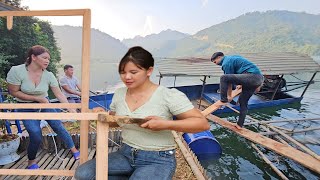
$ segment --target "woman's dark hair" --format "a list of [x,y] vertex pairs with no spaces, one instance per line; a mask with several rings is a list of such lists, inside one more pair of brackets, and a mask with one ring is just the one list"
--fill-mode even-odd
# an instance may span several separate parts
[[141,69],[145,69],[148,70],[149,68],[154,66],[154,59],[152,56],[152,54],[143,48],[139,46],[134,46],[136,47],[131,47],[121,60],[119,66],[118,72],[121,73],[124,69],[125,65],[129,62],[131,62]]
[[46,52],[49,54],[50,54],[49,50],[44,47],[39,45],[34,45],[36,46],[33,46],[28,50],[26,62],[25,63],[27,66],[31,64],[32,59],[32,55],[37,56]]

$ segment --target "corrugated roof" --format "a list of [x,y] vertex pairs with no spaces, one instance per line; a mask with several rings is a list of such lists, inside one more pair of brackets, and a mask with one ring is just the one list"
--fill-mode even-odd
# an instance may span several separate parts
[[20,10],[20,9],[13,6],[5,3],[6,2],[3,2],[0,0],[0,11],[9,11]]
[[[263,74],[267,75],[271,75],[292,74],[303,72],[313,72],[320,71],[320,65],[316,62],[309,56],[290,52],[286,52],[282,53],[245,53],[239,54],[254,63],[259,67]],[[211,62],[209,58],[161,58],[156,62],[156,66],[162,76],[221,76],[223,73],[220,66],[218,66]]]

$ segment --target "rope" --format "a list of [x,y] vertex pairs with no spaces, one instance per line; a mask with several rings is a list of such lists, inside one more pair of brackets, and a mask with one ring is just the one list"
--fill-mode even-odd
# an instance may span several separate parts
[[[59,159],[63,161],[67,159],[68,158],[63,158],[58,155],[57,145],[56,144],[53,132],[51,130],[51,129],[48,124],[45,120],[41,120],[45,122],[46,122],[45,125],[48,129],[50,133],[51,134],[52,134],[52,138],[54,143],[55,149],[55,153],[58,158]],[[40,114],[41,110],[40,108],[38,112],[39,112]]]
[[[45,120],[41,120],[45,122],[45,125],[48,129],[50,133],[51,135],[52,133],[52,138],[54,143],[55,149],[55,153],[58,158],[59,159],[63,161],[67,160],[68,159],[70,158],[62,158],[62,157],[58,155],[58,151],[55,139],[53,135],[54,135],[53,131],[51,131],[51,129],[48,124]],[[107,109],[107,108],[95,101],[90,98],[88,99],[90,99],[97,104],[105,109]],[[120,145],[111,139],[109,137],[108,140],[109,140],[115,144],[120,147]],[[59,108],[62,112],[66,113],[69,112],[61,108]],[[94,129],[96,132],[96,128],[91,125],[89,126]],[[40,114],[41,110],[40,108],[38,112],[39,112]]]

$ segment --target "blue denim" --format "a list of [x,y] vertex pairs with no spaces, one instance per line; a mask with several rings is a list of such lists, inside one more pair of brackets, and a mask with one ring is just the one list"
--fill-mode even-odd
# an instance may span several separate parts
[[81,103],[81,99],[77,97],[68,97],[67,99],[69,103]]
[[246,73],[244,74],[225,74],[220,77],[220,81],[221,101],[224,102],[228,102],[227,93],[229,84],[242,85],[242,91],[239,97],[240,111],[239,119],[238,120],[237,124],[241,127],[243,126],[245,119],[246,115],[248,112],[248,102],[250,98],[254,93],[257,88],[261,85],[262,85],[264,79],[263,75],[259,74],[254,74]]
[[[139,150],[131,147],[125,144],[124,143],[117,152],[113,152],[109,154],[108,159],[108,180],[120,180],[124,179],[137,180],[143,179],[162,180],[171,180],[175,172],[176,167],[175,150],[159,151],[149,151]],[[76,169],[75,175],[75,179],[80,180],[91,180],[95,179],[96,173],[96,160],[92,159],[81,165]]]
[[[27,150],[28,154],[28,159],[33,161],[36,157],[37,152],[42,141],[42,132],[40,126],[40,120],[23,120],[23,123],[26,129],[29,134],[30,140],[29,145]],[[59,120],[47,120],[48,123],[55,133],[57,133],[58,137],[60,137],[68,148],[70,149],[70,148],[74,147],[74,143],[70,135],[63,125],[61,121]],[[51,113],[54,112],[58,112],[54,109],[40,109],[42,110],[36,109],[18,109],[17,112],[47,112]]]

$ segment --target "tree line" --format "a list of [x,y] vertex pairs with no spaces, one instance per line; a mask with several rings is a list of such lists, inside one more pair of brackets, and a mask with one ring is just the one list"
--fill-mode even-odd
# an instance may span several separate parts
[[[29,48],[35,45],[41,45],[47,48],[50,52],[51,57],[49,67],[47,69],[55,74],[57,73],[57,66],[61,59],[60,49],[58,48],[50,22],[43,21],[35,17],[13,17],[13,30],[8,30],[6,25],[7,21],[6,17],[0,17],[0,70],[0,78],[5,78],[7,73],[11,67],[17,65],[22,64],[26,61],[27,52]],[[18,8],[27,9],[27,7],[21,7],[20,0],[11,0],[11,4]]]

